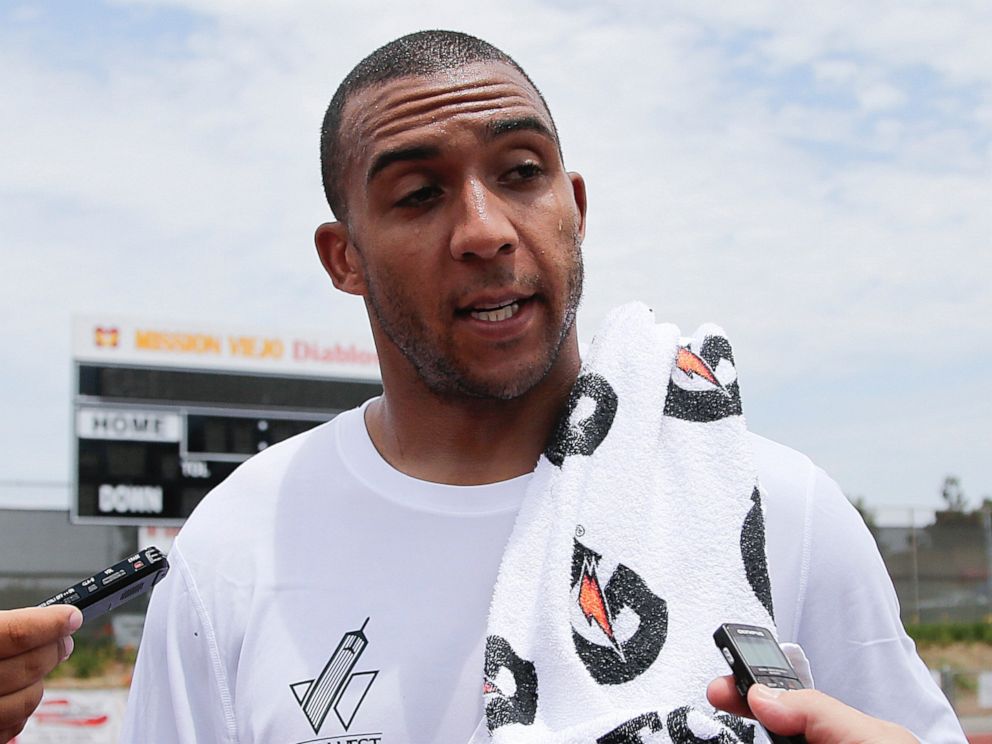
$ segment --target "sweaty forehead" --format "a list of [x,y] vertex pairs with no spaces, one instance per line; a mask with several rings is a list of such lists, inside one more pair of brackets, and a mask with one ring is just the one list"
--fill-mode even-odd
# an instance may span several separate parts
[[343,110],[340,146],[347,154],[348,170],[366,161],[377,149],[410,143],[422,138],[443,136],[446,127],[460,121],[476,123],[483,128],[488,121],[518,117],[533,117],[543,122],[549,132],[554,131],[551,119],[536,90],[519,71],[503,62],[474,63],[424,76],[402,77],[359,91],[348,100]]

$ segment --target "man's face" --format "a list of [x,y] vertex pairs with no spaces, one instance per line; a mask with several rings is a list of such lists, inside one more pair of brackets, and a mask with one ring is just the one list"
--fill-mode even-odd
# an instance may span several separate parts
[[352,153],[345,169],[348,238],[364,278],[364,294],[375,333],[399,350],[435,394],[507,399],[522,395],[547,376],[572,331],[582,285],[581,241],[584,229],[585,192],[580,176],[564,172],[549,117],[532,86],[512,67],[498,63],[478,63],[426,77],[408,77],[357,93],[346,105],[342,125],[343,150]]

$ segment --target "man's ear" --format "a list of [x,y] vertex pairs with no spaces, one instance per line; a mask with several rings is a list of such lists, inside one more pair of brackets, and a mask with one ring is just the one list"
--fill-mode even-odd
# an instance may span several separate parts
[[584,239],[586,223],[587,201],[586,186],[583,178],[578,172],[569,172],[568,176],[572,185],[573,194],[579,214],[579,218],[578,235],[580,242]]
[[315,244],[320,261],[335,287],[347,293],[364,296],[366,292],[364,268],[361,258],[356,249],[349,239],[348,228],[341,222],[322,223],[315,231]]

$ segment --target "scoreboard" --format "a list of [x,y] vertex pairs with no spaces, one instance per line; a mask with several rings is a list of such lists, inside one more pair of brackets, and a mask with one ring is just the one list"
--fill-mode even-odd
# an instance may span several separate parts
[[377,361],[367,332],[336,333],[333,339],[316,334],[237,332],[172,323],[137,322],[103,318],[74,320],[74,399],[75,496],[71,512],[73,522],[133,525],[180,525],[204,496],[246,459],[270,446],[321,423],[381,392]]

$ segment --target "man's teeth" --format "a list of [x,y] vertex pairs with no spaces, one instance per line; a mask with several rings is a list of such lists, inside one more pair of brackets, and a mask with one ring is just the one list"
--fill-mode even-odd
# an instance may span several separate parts
[[471,311],[471,317],[481,320],[490,322],[494,322],[506,320],[515,315],[519,308],[519,302],[513,302],[509,304],[498,308],[482,310],[475,310]]

